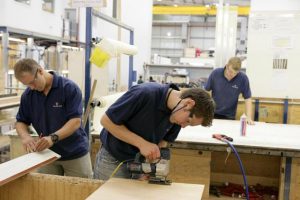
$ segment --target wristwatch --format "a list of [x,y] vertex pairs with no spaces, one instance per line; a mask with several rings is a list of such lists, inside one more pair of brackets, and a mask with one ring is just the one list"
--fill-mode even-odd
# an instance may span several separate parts
[[51,139],[53,143],[54,144],[58,142],[59,140],[59,136],[55,133],[51,133],[53,134],[50,134]]

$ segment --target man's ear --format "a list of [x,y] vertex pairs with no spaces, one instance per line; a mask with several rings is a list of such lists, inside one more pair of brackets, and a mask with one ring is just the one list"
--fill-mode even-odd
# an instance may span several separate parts
[[38,70],[38,74],[39,72],[42,76],[44,73],[44,69],[39,67]]
[[194,107],[195,103],[195,101],[193,99],[189,98],[185,99],[188,101],[185,102],[187,106],[187,109],[192,109]]

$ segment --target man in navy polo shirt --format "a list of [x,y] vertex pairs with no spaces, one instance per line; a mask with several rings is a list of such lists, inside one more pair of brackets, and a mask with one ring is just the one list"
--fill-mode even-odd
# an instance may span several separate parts
[[[123,161],[128,161],[134,159],[136,154],[139,152],[149,160],[153,160],[160,157],[160,147],[165,147],[167,142],[171,142],[176,139],[181,128],[198,125],[207,126],[211,125],[214,112],[214,101],[206,91],[198,88],[188,89],[180,92],[178,87],[172,84],[167,84],[163,85],[154,82],[135,85],[114,103],[108,109],[101,120],[102,127],[104,127],[100,134],[102,146],[97,155],[94,170],[94,178],[104,180],[108,179],[119,164]],[[123,164],[114,176],[117,177],[130,178],[130,174],[126,168],[126,164]]]
[[230,119],[234,120],[235,118],[237,107],[238,99],[241,92],[245,100],[245,113],[247,117],[247,124],[254,124],[251,118],[252,114],[252,109],[251,92],[249,82],[247,75],[240,71],[241,67],[241,62],[240,58],[236,57],[232,57],[228,62],[224,68],[218,68],[213,71],[210,75],[206,84],[205,89],[208,91],[212,91],[212,96],[216,104],[215,119]]
[[[91,178],[93,176],[89,151],[88,139],[87,135],[81,125],[82,107],[82,95],[78,86],[73,82],[63,77],[59,76],[54,73],[45,71],[37,62],[32,59],[22,59],[16,63],[14,67],[15,77],[21,82],[28,87],[22,95],[19,110],[17,116],[16,130],[21,139],[23,146],[27,152],[37,151],[38,152],[48,148],[61,155],[61,159],[40,169],[41,174],[42,173]],[[31,124],[39,135],[39,139],[35,139],[31,137],[27,127]]]

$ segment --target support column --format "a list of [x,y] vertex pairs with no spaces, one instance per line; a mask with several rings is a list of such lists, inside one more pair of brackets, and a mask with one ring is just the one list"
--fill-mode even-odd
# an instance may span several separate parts
[[232,6],[230,7],[227,3],[224,7],[223,2],[223,0],[220,0],[218,6],[217,5],[216,27],[216,34],[215,39],[216,37],[215,48],[215,61],[216,67],[221,67],[225,65],[229,59],[231,57],[235,56],[236,52],[236,41],[237,23],[237,19],[238,15],[237,8],[236,6]]

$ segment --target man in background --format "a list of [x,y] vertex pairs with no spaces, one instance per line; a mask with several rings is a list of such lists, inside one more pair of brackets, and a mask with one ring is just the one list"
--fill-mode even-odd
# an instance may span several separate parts
[[205,89],[212,92],[212,96],[216,104],[216,109],[215,113],[214,118],[219,119],[229,119],[234,120],[235,118],[239,96],[241,92],[245,100],[245,113],[247,117],[247,124],[254,124],[251,118],[252,116],[252,108],[251,91],[249,82],[248,78],[246,74],[240,71],[241,67],[241,62],[240,58],[236,57],[232,57],[228,62],[224,68],[217,68],[211,73],[205,86]]
[[[41,173],[61,175],[91,178],[93,173],[92,172],[91,162],[90,158],[88,138],[81,124],[82,108],[82,95],[78,86],[70,80],[57,75],[53,72],[46,72],[37,62],[32,59],[22,59],[16,63],[14,67],[15,77],[21,82],[28,87],[22,95],[19,110],[16,119],[16,130],[21,139],[23,146],[27,152],[42,151],[48,148],[62,156],[59,160],[39,169]],[[38,139],[33,138],[28,131],[31,124],[39,135]]]
[[139,81],[138,79],[137,84],[141,84],[144,83],[144,82],[141,75],[139,77]]

